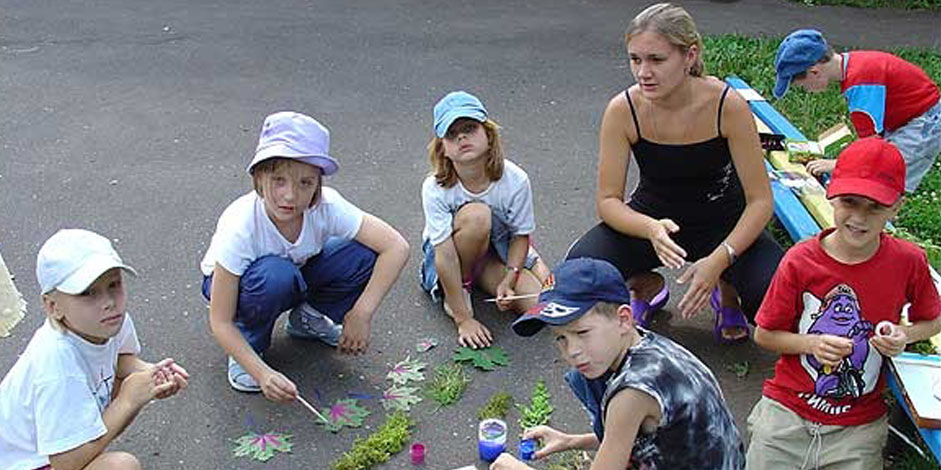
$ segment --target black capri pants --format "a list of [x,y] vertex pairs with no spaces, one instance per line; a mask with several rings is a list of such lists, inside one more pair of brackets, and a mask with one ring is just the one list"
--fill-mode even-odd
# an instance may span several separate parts
[[[651,271],[662,265],[650,241],[646,239],[633,237],[616,231],[602,222],[595,226],[573,244],[566,255],[566,260],[584,257],[606,260],[618,268],[625,280],[635,275]],[[721,278],[732,284],[740,296],[743,312],[752,324],[776,269],[783,255],[783,250],[764,230],[747,250],[740,254],[736,262],[722,273]],[[724,239],[732,228],[721,226],[711,230],[703,228],[699,229],[679,223],[681,231],[671,234],[671,238],[687,252],[687,260],[693,262],[710,254]]]

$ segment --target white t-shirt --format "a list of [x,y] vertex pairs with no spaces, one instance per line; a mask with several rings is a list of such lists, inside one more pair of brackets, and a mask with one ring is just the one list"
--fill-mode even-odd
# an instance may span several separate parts
[[422,240],[429,240],[431,244],[436,246],[450,237],[453,230],[453,215],[465,204],[471,202],[482,202],[489,206],[493,215],[507,227],[511,236],[527,235],[533,232],[535,227],[531,187],[528,175],[518,166],[505,158],[503,176],[498,180],[492,182],[486,189],[479,193],[473,193],[466,189],[460,181],[450,188],[445,188],[437,184],[433,175],[429,175],[424,181],[422,189],[422,198],[425,221]]
[[91,343],[69,331],[61,332],[54,329],[47,320],[34,334],[24,352],[0,383],[0,468],[7,470],[31,470],[50,464],[47,456],[71,450],[105,435],[107,430],[101,414],[110,403],[118,354],[139,354],[140,347],[132,319],[127,314],[121,328],[117,334],[101,345]]
[[289,259],[297,266],[302,266],[310,258],[320,253],[325,242],[334,237],[349,240],[354,239],[360,228],[364,213],[353,204],[347,201],[333,188],[323,187],[320,201],[312,208],[305,209],[302,230],[296,242],[292,243],[285,239],[266,213],[263,199],[253,191],[238,198],[227,207],[220,217],[209,247],[201,263],[201,272],[207,276],[211,275],[217,262],[228,271],[240,277],[253,261],[263,256],[274,255]]

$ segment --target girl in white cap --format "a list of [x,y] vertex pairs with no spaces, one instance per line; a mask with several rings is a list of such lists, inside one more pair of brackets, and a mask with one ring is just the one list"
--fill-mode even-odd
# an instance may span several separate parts
[[443,293],[444,310],[456,321],[459,344],[474,348],[489,346],[492,340],[490,331],[474,317],[469,292],[474,284],[496,297],[498,309],[522,313],[535,303],[535,297],[517,298],[538,293],[542,281],[548,274],[548,269],[530,244],[530,237],[535,227],[530,182],[524,170],[503,156],[498,127],[477,97],[463,91],[446,94],[434,107],[434,136],[428,146],[432,173],[423,182],[422,197],[425,220],[423,235],[423,260],[420,275],[421,286],[437,301]]
[[408,259],[408,244],[393,227],[346,201],[336,190],[322,185],[322,177],[337,172],[338,163],[329,153],[329,131],[313,118],[296,112],[277,112],[265,118],[256,152],[247,170],[253,177],[254,190],[233,201],[223,212],[201,266],[204,277],[202,292],[209,302],[211,333],[229,356],[227,377],[232,388],[245,392],[261,392],[272,401],[291,402],[297,397],[296,384],[261,360],[261,354],[269,347],[273,326],[282,312],[290,310],[286,333],[296,338],[320,340],[347,353],[358,354],[368,349],[371,318]]

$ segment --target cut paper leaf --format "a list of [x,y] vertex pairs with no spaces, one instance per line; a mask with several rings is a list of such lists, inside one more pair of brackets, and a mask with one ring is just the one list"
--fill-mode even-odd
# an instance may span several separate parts
[[250,432],[232,441],[237,445],[233,451],[235,457],[242,457],[246,456],[255,460],[265,462],[274,456],[275,452],[291,452],[292,445],[288,440],[292,435],[271,432],[260,434],[254,432]]
[[420,353],[425,352],[435,347],[439,344],[438,340],[434,338],[424,338],[419,340],[416,346],[416,351]]
[[329,431],[335,433],[339,432],[344,427],[361,427],[364,420],[370,413],[369,409],[359,406],[356,399],[342,399],[335,402],[330,408],[323,410],[323,414],[329,420],[326,422],[319,422]]
[[485,371],[491,371],[495,370],[497,365],[501,366],[505,366],[509,365],[509,358],[505,351],[501,348],[497,346],[493,346],[485,348],[473,349],[462,346],[455,350],[455,353],[452,358],[454,362],[458,363],[463,362],[470,362],[476,367]]
[[426,363],[416,360],[412,361],[408,356],[404,361],[400,362],[394,366],[387,375],[386,378],[392,380],[394,384],[402,385],[406,383],[410,380],[421,381],[425,379],[424,374],[422,371],[425,367]]
[[393,386],[384,392],[381,399],[383,406],[386,410],[394,410],[409,411],[412,405],[422,401],[422,397],[418,395],[419,388],[415,387]]

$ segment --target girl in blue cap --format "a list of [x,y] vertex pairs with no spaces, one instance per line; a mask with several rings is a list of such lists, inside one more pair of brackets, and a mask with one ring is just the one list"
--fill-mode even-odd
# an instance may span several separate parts
[[265,119],[254,158],[248,167],[255,189],[232,202],[223,212],[201,266],[204,277],[202,292],[209,301],[211,334],[229,355],[228,380],[233,389],[245,392],[262,392],[270,400],[288,402],[298,397],[295,383],[265,363],[259,355],[268,348],[276,319],[288,309],[287,334],[302,339],[317,339],[348,353],[361,354],[369,344],[371,318],[408,259],[408,245],[397,231],[382,220],[357,208],[332,188],[322,186],[322,177],[337,172],[338,163],[329,153],[329,131],[312,117],[292,112],[278,112]]
[[531,246],[530,237],[535,227],[530,181],[524,170],[503,156],[497,123],[489,119],[486,109],[478,98],[464,91],[456,91],[445,96],[434,107],[434,135],[428,146],[432,172],[422,184],[422,198],[425,220],[423,243],[424,260],[420,272],[421,286],[437,301],[443,295],[443,309],[453,318],[458,329],[458,343],[473,348],[489,346],[493,338],[489,330],[474,317],[469,291],[474,284],[496,297],[498,309],[522,312],[533,305],[543,279],[548,275],[548,269]]

